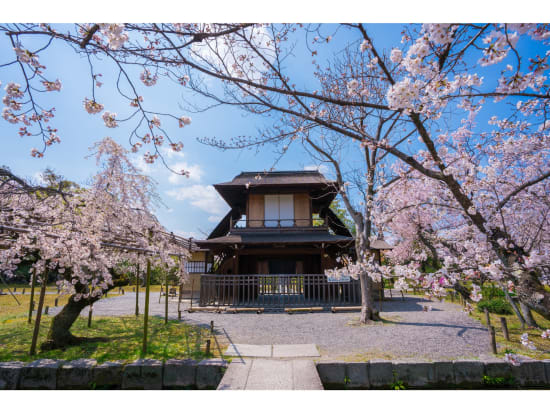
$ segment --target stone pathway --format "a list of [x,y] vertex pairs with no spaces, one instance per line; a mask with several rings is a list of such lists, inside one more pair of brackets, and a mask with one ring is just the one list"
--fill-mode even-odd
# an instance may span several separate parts
[[261,345],[239,344],[231,343],[224,354],[224,356],[235,357],[278,358],[291,358],[314,357],[320,357],[320,354],[315,344],[300,344],[278,345]]
[[261,358],[240,358],[232,361],[229,366],[217,389],[220,390],[324,390],[314,362],[306,359],[298,359],[284,360],[272,358],[267,359]]
[[[404,300],[399,297],[389,301],[384,301],[381,315],[384,321],[365,326],[359,324],[358,312],[342,313],[321,312],[297,314],[275,313],[257,313],[223,314],[197,312],[189,313],[185,311],[189,306],[189,300],[182,301],[182,321],[188,323],[209,328],[212,320],[221,346],[233,343],[244,343],[258,345],[300,344],[315,343],[323,360],[363,361],[373,359],[391,359],[432,361],[437,360],[478,359],[490,356],[489,336],[486,328],[463,312],[459,305],[447,302],[429,301],[423,297],[406,295]],[[124,295],[102,299],[94,305],[94,316],[133,316],[135,307],[135,293],[127,293]],[[164,296],[159,303],[159,292],[151,294],[150,315],[164,317]],[[177,300],[169,301],[169,317],[177,320]],[[140,314],[144,307],[144,295],[140,294]],[[423,306],[432,306],[432,311],[423,311]],[[50,309],[50,314],[55,314],[60,308]],[[81,314],[84,318],[88,313],[85,308]]]

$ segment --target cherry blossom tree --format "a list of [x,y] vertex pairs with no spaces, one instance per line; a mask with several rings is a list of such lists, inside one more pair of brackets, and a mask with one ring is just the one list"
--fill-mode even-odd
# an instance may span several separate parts
[[[457,208],[457,226],[470,228],[456,241],[464,246],[474,238],[482,248],[473,264],[486,266],[491,255],[494,276],[514,285],[520,303],[550,319],[550,293],[544,289],[544,267],[549,260],[546,243],[523,244],[525,239],[536,239],[520,225],[510,225],[510,221],[543,225],[523,214],[544,213],[527,194],[536,193],[538,197],[547,195],[548,161],[548,59],[549,25],[540,24],[438,24],[405,26],[402,43],[387,51],[380,50],[367,25],[353,24],[326,27],[319,25],[107,25],[80,25],[66,36],[46,25],[1,26],[13,43],[16,64],[22,67],[25,81],[7,83],[4,119],[24,125],[20,133],[34,135],[27,128],[37,125],[45,145],[57,143],[57,131],[47,127],[54,112],[37,107],[31,82],[42,82],[43,91],[55,94],[60,85],[55,78],[45,78],[38,57],[45,49],[30,51],[23,46],[25,35],[68,43],[89,58],[93,83],[92,95],[83,103],[90,114],[101,112],[105,127],[114,128],[132,118],[138,123],[129,141],[133,151],[151,143],[155,150],[144,153],[147,163],[159,158],[157,147],[167,140],[175,151],[182,146],[159,132],[166,118],[187,126],[190,117],[157,113],[143,107],[144,96],[122,94],[136,110],[131,117],[119,117],[96,100],[95,91],[101,78],[94,70],[93,57],[109,57],[118,70],[120,79],[133,85],[130,66],[143,68],[138,80],[148,87],[154,87],[162,76],[212,100],[212,106],[234,105],[254,114],[274,119],[273,125],[257,138],[209,139],[204,142],[226,148],[260,147],[269,143],[279,144],[282,156],[294,142],[301,143],[334,166],[333,162],[310,144],[326,152],[327,146],[319,145],[321,137],[330,135],[342,143],[386,157],[386,164],[400,163],[403,174],[417,173],[443,186],[441,203]],[[304,83],[288,67],[298,41],[305,41],[312,60],[312,80]],[[322,66],[315,57],[344,32],[348,44],[342,64]],[[382,118],[395,134],[376,133],[376,126]],[[372,212],[360,211],[363,224],[372,219]],[[383,270],[370,266],[367,270],[374,274]],[[219,80],[214,88],[204,79]],[[44,150],[34,149],[34,156],[43,156]],[[362,230],[357,238],[368,244]],[[189,109],[204,110],[209,108],[189,105]],[[366,176],[365,188],[374,175]],[[386,229],[374,226],[379,234]],[[387,176],[385,185],[395,178]]]
[[70,295],[69,301],[53,319],[43,348],[57,348],[77,343],[83,340],[70,334],[70,328],[84,307],[92,304],[121,282],[117,267],[123,261],[135,263],[156,257],[161,264],[179,267],[181,276],[185,276],[184,266],[188,252],[188,245],[176,241],[158,222],[151,211],[156,198],[153,181],[148,177],[143,175],[133,166],[128,157],[128,151],[108,137],[92,147],[100,169],[88,187],[65,188],[62,192],[47,193],[40,189],[36,190],[21,180],[3,180],[0,195],[0,223],[9,236],[7,248],[0,250],[0,270],[10,276],[23,259],[33,261],[31,273],[43,283],[47,280],[49,272],[57,272],[61,279],[58,283],[64,294]]

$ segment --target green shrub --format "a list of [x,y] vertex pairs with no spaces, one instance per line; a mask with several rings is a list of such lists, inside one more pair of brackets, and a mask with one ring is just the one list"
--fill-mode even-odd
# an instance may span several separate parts
[[491,313],[504,315],[513,313],[510,304],[503,298],[497,297],[495,298],[484,298],[477,303],[478,311],[482,312],[486,309]]
[[489,286],[484,286],[481,291],[484,300],[485,299],[491,299],[499,297],[504,297],[505,295],[504,291],[500,288],[495,286],[487,285]]

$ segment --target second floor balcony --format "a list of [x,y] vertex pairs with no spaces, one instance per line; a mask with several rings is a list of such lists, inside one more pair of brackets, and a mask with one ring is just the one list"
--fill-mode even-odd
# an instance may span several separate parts
[[301,230],[307,231],[314,230],[321,230],[326,231],[328,228],[325,218],[314,217],[302,219],[292,218],[270,219],[249,219],[246,217],[236,220],[231,219],[230,227],[232,232],[268,230],[290,230],[294,231]]

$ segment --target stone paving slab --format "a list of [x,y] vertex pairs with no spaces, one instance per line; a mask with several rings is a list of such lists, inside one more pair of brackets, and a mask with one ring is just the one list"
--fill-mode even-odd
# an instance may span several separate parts
[[269,358],[292,358],[315,357],[320,357],[320,354],[315,344],[285,344],[263,345],[240,344],[234,343],[228,346],[228,348],[224,354],[225,356],[240,357]]
[[273,348],[272,357],[277,358],[289,358],[312,357],[320,357],[320,354],[315,344],[292,344],[286,345],[280,344],[280,345],[274,343]]
[[230,344],[228,348],[224,354],[225,356],[248,357],[272,357],[272,345],[259,345],[239,344],[233,343],[235,344]]
[[324,390],[315,365],[312,360],[286,360],[254,358],[255,359],[245,359],[232,361],[219,385],[217,390]]

